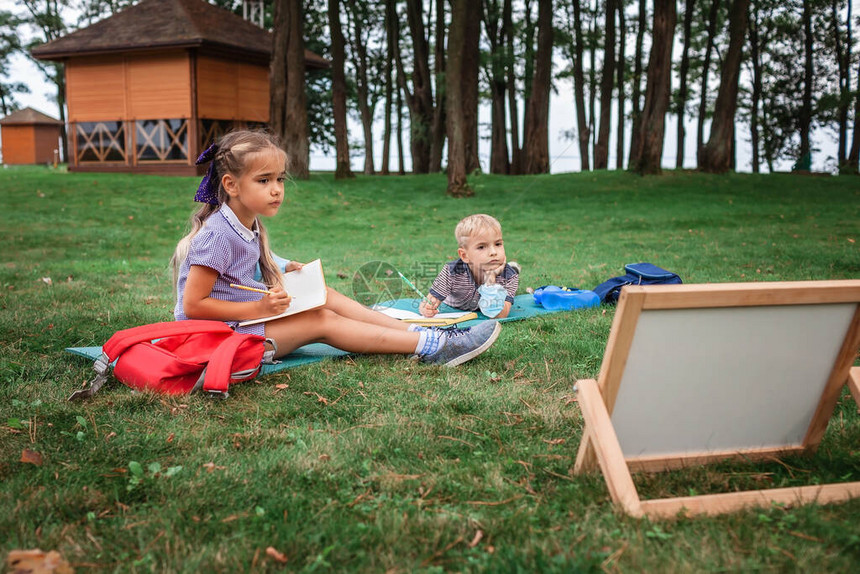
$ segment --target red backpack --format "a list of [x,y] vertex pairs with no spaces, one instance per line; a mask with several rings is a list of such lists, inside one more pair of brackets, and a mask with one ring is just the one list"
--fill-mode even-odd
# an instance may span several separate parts
[[101,355],[93,364],[97,374],[88,388],[76,391],[69,397],[69,401],[88,398],[95,394],[108,379],[108,368],[114,363],[113,374],[116,379],[134,389],[147,389],[166,394],[186,394],[199,389],[227,398],[229,385],[254,378],[260,371],[263,359],[265,338],[258,335],[236,333],[232,328],[220,321],[198,320],[183,320],[145,325],[118,331],[103,346]]

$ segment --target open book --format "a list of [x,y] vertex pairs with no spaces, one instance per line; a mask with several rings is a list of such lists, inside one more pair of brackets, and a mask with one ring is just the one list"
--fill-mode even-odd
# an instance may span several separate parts
[[322,306],[326,303],[327,293],[325,280],[320,260],[317,259],[304,265],[302,269],[283,274],[282,278],[285,291],[292,297],[291,305],[283,313],[276,315],[239,322],[240,326],[252,325],[288,316]]
[[394,308],[377,305],[372,308],[391,317],[401,320],[405,322],[414,323],[425,326],[446,326],[477,318],[476,312],[463,311],[443,313],[438,313],[432,317],[425,317],[418,313],[413,311]]

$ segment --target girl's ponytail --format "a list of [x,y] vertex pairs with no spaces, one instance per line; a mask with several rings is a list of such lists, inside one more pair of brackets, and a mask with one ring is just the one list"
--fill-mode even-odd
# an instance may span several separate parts
[[284,270],[279,268],[273,259],[271,250],[269,245],[268,234],[265,228],[259,218],[257,218],[257,224],[259,232],[260,248],[260,265],[262,278],[262,282],[271,288],[277,285],[282,285],[282,277]]
[[205,204],[191,216],[191,229],[189,233],[179,241],[171,258],[170,265],[172,273],[174,289],[175,294],[178,283],[180,269],[188,254],[191,240],[202,228],[206,219],[220,207],[217,205]]

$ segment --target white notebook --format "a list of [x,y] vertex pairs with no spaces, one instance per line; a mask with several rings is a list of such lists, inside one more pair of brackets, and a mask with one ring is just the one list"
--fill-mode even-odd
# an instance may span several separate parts
[[381,305],[374,305],[373,309],[394,318],[410,323],[426,326],[436,326],[440,327],[453,325],[462,322],[477,318],[477,312],[462,311],[443,313],[438,313],[432,317],[425,317],[416,312],[388,307]]
[[251,325],[284,317],[319,307],[325,304],[328,295],[320,258],[304,265],[300,270],[285,273],[282,277],[285,291],[292,297],[291,305],[282,313],[277,315],[243,321],[238,324],[242,326]]
[[[400,309],[381,305],[374,305],[373,309],[394,318],[407,321],[414,320],[420,320],[429,319],[418,313],[413,311]],[[438,313],[431,318],[437,320],[460,318],[471,313],[468,311],[456,311],[458,312]]]

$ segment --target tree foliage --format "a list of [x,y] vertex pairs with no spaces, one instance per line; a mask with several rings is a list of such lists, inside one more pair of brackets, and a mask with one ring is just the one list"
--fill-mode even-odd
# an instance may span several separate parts
[[[615,148],[619,167],[626,146],[631,156],[640,149],[645,72],[649,59],[653,59],[654,33],[651,17],[656,0],[481,0],[479,16],[469,10],[466,22],[456,22],[451,0],[343,0],[336,2],[345,40],[345,88],[352,155],[365,157],[365,171],[374,171],[373,157],[382,147],[386,173],[392,141],[403,146],[397,122],[410,143],[398,160],[410,160],[415,173],[443,170],[443,149],[446,144],[446,62],[451,56],[447,37],[456,26],[466,24],[468,38],[479,37],[479,69],[467,58],[461,67],[461,101],[468,172],[475,169],[514,174],[548,169],[553,160],[544,141],[563,133],[577,141],[582,170],[597,165],[609,168],[608,151]],[[833,165],[847,161],[860,107],[860,50],[850,22],[850,0],[750,0],[750,32],[742,44],[737,113],[733,121],[732,154],[737,154],[738,141],[754,145],[753,164],[776,171],[784,161],[796,161],[809,133],[839,141]],[[728,14],[734,0],[704,0],[680,3],[685,17],[670,38],[681,47],[666,64],[671,72],[671,115],[697,123],[697,148],[703,147],[713,129],[714,107],[730,37]],[[8,76],[9,60],[17,50],[47,41],[122,10],[139,0],[21,0],[18,10],[0,16],[0,105],[6,110],[16,107],[15,95],[27,90],[21,79]],[[327,153],[335,143],[331,70],[309,70],[304,78],[308,144]],[[332,58],[328,2],[301,2],[304,47],[324,57]],[[804,107],[804,6],[807,11],[813,71]],[[64,96],[62,66],[36,61],[46,78],[56,86],[61,110]],[[543,113],[545,94],[568,101],[575,112],[564,118]],[[674,164],[683,168],[685,129],[683,121],[671,135],[680,145],[661,153],[677,153]],[[207,0],[240,15],[243,11],[241,0]],[[540,47],[539,11],[551,7],[550,24],[543,27],[544,48]],[[489,159],[475,152],[474,142],[490,140]],[[264,25],[273,29],[272,2],[265,3]],[[477,106],[486,106],[490,113],[479,117]],[[470,94],[476,85],[478,101]]]
[[22,52],[22,46],[16,30],[19,24],[19,18],[8,12],[0,11],[0,115],[5,116],[19,108],[19,103],[15,96],[17,94],[29,94],[29,88],[25,83],[12,78],[10,68],[12,58],[16,56]]

